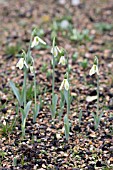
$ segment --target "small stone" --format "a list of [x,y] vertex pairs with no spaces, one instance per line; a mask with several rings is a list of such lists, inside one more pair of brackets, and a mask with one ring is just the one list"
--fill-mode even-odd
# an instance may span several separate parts
[[60,27],[63,29],[68,29],[69,25],[69,24],[68,20],[65,20],[61,21]]
[[57,140],[58,139],[62,138],[61,137],[61,136],[58,132],[56,135]]
[[80,4],[80,0],[71,0],[71,4],[74,6],[76,6]]

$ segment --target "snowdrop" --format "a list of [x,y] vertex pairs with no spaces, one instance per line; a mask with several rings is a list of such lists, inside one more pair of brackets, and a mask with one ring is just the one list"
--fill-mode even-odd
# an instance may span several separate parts
[[33,75],[34,71],[34,67],[32,66],[30,66],[30,71]]
[[58,55],[58,53],[61,53],[61,50],[57,47],[59,46],[53,46],[51,50],[52,55],[55,57],[59,56]]
[[92,68],[90,70],[89,75],[91,76],[96,73],[97,73],[98,76],[99,74],[98,66],[95,64],[93,64]]
[[92,76],[93,74],[97,73],[98,76],[99,74],[98,63],[98,59],[95,55],[94,63],[91,69],[90,70],[89,75]]
[[17,64],[16,63],[16,67],[19,67],[17,68],[22,69],[24,66],[25,65],[27,69],[28,67],[28,66],[25,60],[23,59],[25,58],[20,58]]
[[68,91],[69,89],[69,83],[67,79],[64,79],[62,82],[60,87],[59,90],[63,90],[61,89],[66,88],[64,89]]
[[32,40],[31,48],[35,47],[36,46],[40,43],[46,45],[46,41],[45,43],[40,37],[36,36],[35,35],[33,42]]
[[58,64],[60,64],[65,65],[66,63],[66,61],[65,56],[61,56]]
[[101,117],[103,116],[104,112],[101,112],[100,114],[99,103],[99,73],[98,64],[98,60],[97,56],[95,56],[94,63],[91,69],[90,70],[89,74],[90,76],[96,73],[97,73],[97,97],[96,95],[97,101],[97,109],[96,113],[91,112],[93,113],[92,114],[94,118],[94,123],[95,131],[97,129],[100,123]]

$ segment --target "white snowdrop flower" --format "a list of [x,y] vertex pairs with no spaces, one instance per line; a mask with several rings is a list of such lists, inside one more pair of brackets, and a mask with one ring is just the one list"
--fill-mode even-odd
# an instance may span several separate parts
[[4,119],[3,124],[5,127],[6,125],[6,121]]
[[22,69],[24,65],[24,58],[20,58],[17,64],[16,63],[16,67],[19,67],[17,68]]
[[57,58],[58,53],[61,53],[61,51],[58,46],[53,46],[55,47],[52,47],[51,52],[55,58],[56,56]]
[[31,73],[35,72],[34,71],[33,66],[30,66],[29,68]]
[[64,80],[63,80],[60,86],[59,90],[62,90],[64,86]]
[[89,75],[91,76],[96,73],[97,73],[98,76],[99,74],[98,66],[95,64],[93,64],[92,68],[90,70]]
[[67,79],[64,79],[62,82],[60,87],[59,90],[63,90],[61,89],[66,88],[64,89],[68,91],[69,89],[69,83]]
[[24,66],[25,65],[27,69],[28,67],[28,66],[25,60],[23,59],[25,58],[20,58],[17,64],[16,63],[16,67],[19,67],[17,68],[22,69]]
[[66,64],[66,60],[64,56],[62,56],[61,55],[60,60],[58,64],[66,65],[64,64]]
[[46,45],[46,41],[45,43],[40,37],[36,36],[35,35],[33,42],[32,40],[31,48],[35,47],[36,46],[40,43]]
[[57,58],[58,53],[58,49],[56,45],[55,47],[52,47],[51,52],[55,58],[56,56]]
[[68,92],[69,88],[69,83],[67,79],[63,79],[65,80],[64,85],[65,90],[67,90]]

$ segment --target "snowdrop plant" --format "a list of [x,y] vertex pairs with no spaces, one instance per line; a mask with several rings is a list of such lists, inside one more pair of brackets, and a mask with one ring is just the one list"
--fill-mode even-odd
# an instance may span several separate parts
[[[68,118],[70,110],[71,98],[69,90],[70,87],[69,82],[68,73],[66,73],[63,80],[59,89],[61,92],[63,89],[64,96],[67,107],[67,112],[65,116],[64,117],[64,121],[65,135],[67,141],[69,137],[70,128],[71,124],[69,122]],[[63,100],[62,102],[64,105],[65,103],[63,103]]]
[[55,63],[56,63],[55,59],[58,55],[60,52],[59,48],[55,45],[55,37],[54,37],[51,51],[52,55],[52,65],[53,69],[52,76],[52,102],[50,106],[50,108],[52,115],[52,119],[54,119],[56,114],[56,108],[58,100],[58,96],[59,95],[55,94],[54,89],[55,91]]
[[60,121],[64,110],[65,100],[63,91],[61,89],[60,94],[60,107],[58,117],[59,115],[59,119]]
[[[10,86],[13,91],[13,92],[17,99],[19,103],[20,107],[20,110],[22,114],[22,126],[21,124],[22,130],[22,136],[25,136],[25,129],[26,119],[30,110],[30,108],[32,101],[29,101],[27,104],[26,100],[27,96],[26,97],[27,89],[26,83],[28,68],[29,70],[28,62],[28,58],[26,57],[28,57],[25,51],[23,50],[21,57],[17,63],[16,66],[17,67],[20,69],[23,69],[24,71],[24,78],[22,92],[20,93],[18,89],[12,81],[10,81]],[[22,105],[23,107],[22,109],[21,107]]]
[[92,68],[90,70],[89,75],[91,76],[95,74],[97,74],[97,109],[96,114],[94,113],[92,113],[94,118],[95,128],[95,130],[98,129],[99,123],[100,125],[100,120],[103,115],[103,111],[102,113],[100,113],[99,106],[99,67],[98,58],[96,55],[94,61]]
[[67,106],[67,115],[69,115],[70,107],[70,98],[69,87],[70,87],[68,79],[68,74],[66,73],[62,82],[59,89],[60,91],[63,90],[64,91],[64,95]]
[[64,121],[65,135],[67,141],[69,138],[69,136],[71,124],[69,121],[67,113],[64,117]]
[[[36,101],[37,94],[36,91],[37,91],[36,86],[36,78],[35,73],[34,60],[32,56],[31,55],[31,48],[35,47],[36,46],[40,43],[44,44],[44,45],[46,44],[40,37],[36,36],[34,37],[35,32],[37,31],[34,29],[31,35],[30,41],[27,53],[23,50],[21,57],[17,63],[16,66],[17,67],[22,70],[23,68],[24,75],[23,86],[21,94],[18,89],[12,81],[10,81],[10,87],[12,88],[13,92],[17,99],[20,106],[20,110],[22,114],[22,126],[21,124],[22,130],[22,135],[24,138],[25,134],[25,129],[26,121],[28,114],[29,113],[32,101],[28,101],[27,103],[27,81],[28,71],[31,70],[29,71],[33,74],[34,78],[34,93],[35,103],[35,107],[33,111],[34,115],[33,113],[33,120],[35,123],[39,110],[39,106]],[[23,108],[21,107],[22,105],[23,107]],[[34,38],[33,40],[33,36]]]
[[33,42],[32,40],[31,48],[32,48],[36,46],[40,43],[46,45],[46,41],[45,43],[39,36],[35,36]]
[[[30,70],[34,77],[34,94],[35,106],[33,110],[33,121],[35,124],[36,120],[36,119],[38,115],[40,108],[40,104],[41,103],[37,104],[37,91],[36,84],[36,80],[35,67],[34,60],[32,57],[32,65],[30,66]],[[40,37],[36,36],[35,35],[34,39],[31,44],[31,48],[34,48],[36,46],[40,43],[46,45],[46,41],[45,43]]]

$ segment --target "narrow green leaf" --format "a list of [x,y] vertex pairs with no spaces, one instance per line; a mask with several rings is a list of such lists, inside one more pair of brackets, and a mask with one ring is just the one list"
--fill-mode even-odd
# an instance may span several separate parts
[[57,103],[58,99],[58,95],[56,94],[54,94],[52,98],[52,109],[55,115]]
[[19,91],[15,85],[12,81],[8,82],[10,83],[10,86],[12,90],[18,101],[21,106],[22,104],[21,97]]
[[26,105],[24,112],[25,114],[26,119],[29,112],[32,101],[29,101]]
[[64,116],[64,121],[65,133],[66,140],[68,140],[69,137],[70,125],[67,114]]
[[68,99],[69,96],[68,94],[69,92],[68,91],[64,89],[64,95],[66,102],[67,104],[68,102],[69,97]]
[[36,119],[39,113],[40,109],[40,104],[37,104],[36,109],[36,111],[34,108],[33,113],[34,111],[33,118],[33,122],[36,122]]
[[64,123],[65,131],[65,135],[67,141],[69,137],[69,129],[67,125],[65,124]]
[[82,110],[80,110],[79,115],[79,126],[81,124],[82,114]]
[[99,116],[99,121],[101,119],[104,113],[103,111]]
[[22,114],[22,124],[23,124],[25,117],[25,113],[23,109],[21,107],[20,110]]

